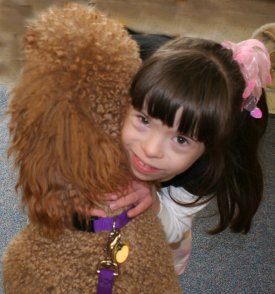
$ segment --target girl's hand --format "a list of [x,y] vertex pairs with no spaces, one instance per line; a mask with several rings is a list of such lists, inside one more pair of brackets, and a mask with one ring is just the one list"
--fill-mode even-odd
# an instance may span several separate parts
[[88,208],[84,209],[85,211],[85,215],[87,215],[95,217],[107,217],[107,215],[105,211],[101,209],[97,208]]
[[115,194],[110,195],[111,204],[110,205],[110,209],[115,210],[121,208],[125,208],[131,206],[135,206],[127,212],[128,217],[135,217],[147,210],[151,206],[152,206],[155,201],[159,201],[156,192],[155,187],[143,182],[133,181],[129,187],[128,194],[119,198]]
[[[155,186],[149,184],[144,182],[133,181],[129,186],[128,190],[128,194],[123,196],[116,194],[107,194],[105,199],[109,204],[111,209],[114,210],[122,208],[126,208],[130,206],[135,206],[127,212],[128,217],[135,217],[142,213],[152,206],[154,210],[158,213],[160,208],[160,204],[158,196],[157,197]],[[106,212],[100,209],[94,208],[90,208],[86,210],[86,214],[91,216],[102,217],[107,217]]]

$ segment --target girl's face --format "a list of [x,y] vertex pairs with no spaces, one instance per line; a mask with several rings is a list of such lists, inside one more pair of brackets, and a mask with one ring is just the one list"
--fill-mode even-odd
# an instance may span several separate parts
[[181,134],[177,131],[182,111],[182,108],[177,111],[173,127],[169,127],[163,124],[161,120],[150,117],[145,110],[138,111],[131,107],[127,114],[122,131],[122,141],[126,151],[130,164],[133,173],[139,180],[150,181],[159,180],[157,181],[167,180],[187,170],[204,152],[205,148],[204,144]]

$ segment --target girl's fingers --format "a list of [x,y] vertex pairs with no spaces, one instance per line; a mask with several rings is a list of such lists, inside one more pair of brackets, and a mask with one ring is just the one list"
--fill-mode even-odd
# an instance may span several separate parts
[[141,214],[145,211],[151,206],[151,202],[146,201],[142,201],[144,202],[141,202],[137,205],[128,211],[127,216],[128,214],[128,217],[132,218],[137,216]]
[[140,197],[139,193],[134,192],[124,197],[122,197],[116,201],[113,201],[110,205],[110,209],[114,210],[131,206],[133,206],[134,207],[130,209],[127,214],[130,217],[135,217],[147,210],[152,204],[153,200],[151,196],[149,197]]
[[139,200],[137,193],[134,192],[120,198],[117,200],[111,202],[110,207],[113,211],[114,210],[121,208],[127,207],[135,204],[137,200]]
[[[145,198],[143,199],[138,199],[140,198],[136,197],[136,193],[132,193],[131,196],[129,195],[125,197],[123,197],[116,201],[110,204],[110,208],[113,210],[126,207],[133,206],[127,213],[128,217],[135,217],[147,210],[152,204],[152,201],[147,201],[149,200]],[[136,200],[139,200],[139,202],[136,202]]]
[[118,195],[116,194],[111,193],[107,193],[103,196],[105,196],[105,200],[108,201],[113,201],[118,199]]
[[106,212],[100,209],[92,208],[91,210],[90,208],[88,212],[90,216],[103,217],[107,217],[107,214],[105,213]]

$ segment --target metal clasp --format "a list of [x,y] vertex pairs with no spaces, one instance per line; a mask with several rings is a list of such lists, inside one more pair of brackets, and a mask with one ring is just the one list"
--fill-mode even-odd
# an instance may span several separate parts
[[119,241],[121,236],[120,234],[120,230],[116,228],[116,217],[114,217],[113,225],[112,230],[109,234],[107,244],[105,249],[106,253],[106,258],[98,263],[97,273],[100,274],[101,269],[109,269],[113,271],[113,276],[118,276],[119,274],[119,267],[114,258],[113,252],[116,245]]
[[109,235],[107,246],[107,253],[112,259],[113,260],[112,256],[112,252],[117,243],[119,242],[121,237],[120,230],[116,228],[116,217],[114,217],[113,226],[112,230]]
[[116,219],[114,219],[113,226],[113,228],[109,236],[109,242],[107,247],[108,252],[108,256],[110,257],[112,261],[118,264],[124,263],[127,259],[129,254],[129,246],[127,242],[122,242],[121,237],[120,230],[116,228]]
[[113,271],[113,274],[115,277],[119,275],[119,271],[118,264],[114,262],[110,259],[106,259],[104,260],[99,262],[97,269],[97,272],[99,275],[102,269],[109,269]]
[[106,258],[98,263],[97,271],[98,275],[102,269],[108,269],[113,271],[113,276],[118,276],[119,274],[119,264],[125,262],[128,257],[129,251],[129,247],[127,243],[121,241],[121,235],[120,231],[116,226],[116,217],[114,217],[113,225],[112,226],[112,230],[109,234],[105,250],[106,254]]

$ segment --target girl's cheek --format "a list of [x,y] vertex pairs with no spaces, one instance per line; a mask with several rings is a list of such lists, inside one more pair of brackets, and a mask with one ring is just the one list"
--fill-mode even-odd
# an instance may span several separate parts
[[143,133],[146,132],[147,129],[145,125],[144,125],[139,122],[134,122],[133,125],[133,130],[139,133]]

